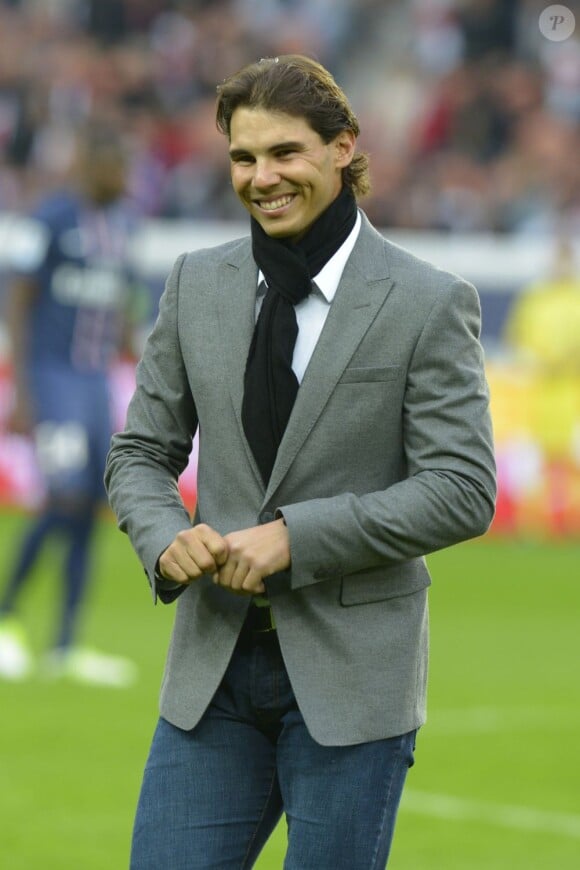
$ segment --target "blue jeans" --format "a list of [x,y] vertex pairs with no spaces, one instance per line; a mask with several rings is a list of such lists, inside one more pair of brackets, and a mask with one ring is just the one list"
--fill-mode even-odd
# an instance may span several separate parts
[[415,732],[379,741],[344,747],[320,746],[310,737],[295,699],[276,639],[270,638],[265,644],[237,646],[226,675],[204,717],[192,731],[183,731],[160,718],[145,771],[133,836],[131,870],[239,870],[251,868],[284,811],[288,827],[288,846],[284,870],[369,870],[386,867],[399,802],[408,768],[413,764]]

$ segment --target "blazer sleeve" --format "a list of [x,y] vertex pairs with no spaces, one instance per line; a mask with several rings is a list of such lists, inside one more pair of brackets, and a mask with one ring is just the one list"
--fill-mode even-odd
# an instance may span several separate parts
[[480,306],[475,287],[458,279],[444,291],[438,294],[410,356],[403,408],[403,447],[407,462],[407,477],[384,490],[358,495],[348,492],[331,497],[278,506],[289,529],[292,559],[291,586],[296,589],[331,577],[400,563],[485,533],[492,519],[496,493],[495,468],[488,388],[485,378],[483,352],[480,343]]
[[117,517],[119,528],[127,533],[144,567],[155,594],[155,570],[158,557],[180,531],[192,525],[178,489],[178,478],[187,466],[198,422],[196,410],[186,375],[177,328],[180,277],[185,255],[177,259],[160,301],[159,314],[136,372],[136,389],[129,405],[125,430],[113,436],[106,466],[105,482],[111,506]]

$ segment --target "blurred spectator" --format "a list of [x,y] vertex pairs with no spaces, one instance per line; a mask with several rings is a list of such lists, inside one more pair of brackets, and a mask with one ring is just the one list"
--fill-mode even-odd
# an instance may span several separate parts
[[578,391],[580,372],[580,273],[573,245],[567,237],[560,237],[556,243],[549,273],[519,294],[510,312],[505,329],[505,339],[516,363],[533,384],[532,417],[532,430],[539,446],[547,482],[548,513],[554,534],[565,534],[573,530],[567,526],[573,479],[577,478],[580,471],[580,397]]
[[552,262],[548,274],[518,294],[506,324],[505,338],[508,345],[517,357],[519,363],[552,377],[570,374],[574,376],[580,375],[580,271],[572,242],[566,237],[561,237],[555,244]]
[[465,59],[469,61],[494,56],[510,56],[515,48],[517,15],[519,4],[513,0],[464,0],[455,4],[458,23],[463,38]]
[[124,199],[126,167],[122,146],[115,131],[104,125],[82,128],[77,150],[74,177],[66,188],[48,193],[35,212],[34,226],[35,249],[29,248],[26,261],[15,264],[18,271],[8,303],[15,399],[9,426],[15,433],[35,436],[39,467],[45,480],[46,496],[44,505],[28,526],[6,586],[0,598],[0,677],[24,679],[33,668],[33,657],[17,612],[37,561],[48,540],[59,539],[65,547],[60,612],[52,650],[42,659],[42,672],[50,678],[64,677],[87,683],[124,686],[134,679],[134,666],[130,662],[78,646],[79,624],[89,587],[91,545],[100,506],[104,503],[103,471],[112,431],[108,373],[119,348],[128,337],[131,279],[129,244],[136,220]]

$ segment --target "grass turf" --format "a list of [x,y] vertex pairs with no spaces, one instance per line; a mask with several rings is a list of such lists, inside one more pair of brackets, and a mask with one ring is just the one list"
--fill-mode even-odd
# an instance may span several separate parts
[[[574,544],[519,543],[483,540],[432,555],[429,560],[434,580],[431,595],[432,644],[429,722],[419,736],[415,765],[409,775],[389,867],[393,870],[574,870],[580,863],[580,764],[576,737],[580,723],[580,682],[578,676],[579,546]],[[19,685],[0,682],[0,866],[9,870],[122,870],[127,867],[131,824],[144,762],[157,712],[157,697],[173,609],[152,606],[144,577],[126,539],[108,519],[100,526],[95,568],[98,577],[87,613],[84,635],[87,644],[132,657],[142,672],[137,686],[124,691],[29,681]],[[58,600],[57,552],[49,550],[41,561],[22,608],[34,648],[42,649],[50,633]],[[281,823],[256,865],[261,870],[276,870],[282,866],[286,831]],[[0,515],[0,540],[6,564],[24,517],[7,512]]]

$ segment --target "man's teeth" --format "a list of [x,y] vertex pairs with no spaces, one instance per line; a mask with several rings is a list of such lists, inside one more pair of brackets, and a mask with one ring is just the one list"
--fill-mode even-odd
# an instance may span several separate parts
[[292,196],[288,195],[279,198],[275,200],[267,201],[260,201],[260,207],[264,210],[274,210],[282,207],[290,203]]

